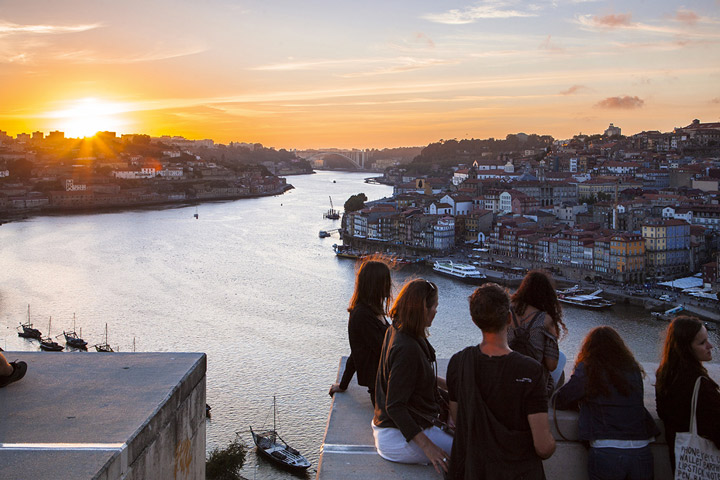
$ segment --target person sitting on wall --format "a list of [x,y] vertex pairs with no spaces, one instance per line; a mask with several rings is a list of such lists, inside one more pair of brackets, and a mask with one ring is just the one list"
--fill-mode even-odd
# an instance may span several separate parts
[[448,364],[447,379],[451,416],[457,426],[451,454],[449,479],[487,479],[504,478],[545,479],[542,461],[554,453],[556,445],[549,429],[545,370],[537,360],[512,351],[508,345],[507,334],[512,319],[509,299],[505,290],[497,284],[489,283],[476,289],[469,299],[472,321],[482,330],[482,341],[479,345],[468,347],[454,355]]
[[12,383],[20,380],[24,377],[27,370],[27,366],[26,362],[20,361],[8,362],[2,353],[0,353],[0,388],[4,387]]

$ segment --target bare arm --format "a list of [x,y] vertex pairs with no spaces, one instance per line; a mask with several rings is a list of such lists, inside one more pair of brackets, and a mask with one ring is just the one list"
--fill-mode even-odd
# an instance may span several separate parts
[[[559,334],[558,330],[551,316],[549,315],[545,315],[544,323],[544,327],[546,331],[552,335],[557,339]],[[557,368],[558,364],[558,359],[553,359],[543,356],[542,362],[546,369],[551,372]]]
[[442,389],[447,391],[448,389],[447,383],[445,378],[438,376],[437,375],[436,379],[438,387]]
[[457,419],[458,403],[450,400],[449,405],[449,411],[453,426],[457,424]]
[[436,445],[421,431],[412,439],[423,451],[435,468],[438,473],[448,472],[448,464],[449,454]]
[[540,458],[545,459],[550,458],[554,452],[556,447],[555,439],[550,432],[548,417],[547,412],[542,412],[528,415],[528,422],[531,429],[534,447],[537,454]]
[[552,359],[548,357],[543,357],[543,364],[548,371],[552,372],[557,368],[558,364],[558,359]]

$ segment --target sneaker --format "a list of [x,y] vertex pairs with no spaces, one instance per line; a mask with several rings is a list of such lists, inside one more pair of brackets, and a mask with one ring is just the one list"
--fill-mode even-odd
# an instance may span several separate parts
[[27,366],[26,362],[22,361],[18,361],[14,362],[10,362],[10,364],[13,368],[13,372],[7,376],[0,376],[0,388],[4,387],[12,383],[20,380],[24,377],[27,370]]

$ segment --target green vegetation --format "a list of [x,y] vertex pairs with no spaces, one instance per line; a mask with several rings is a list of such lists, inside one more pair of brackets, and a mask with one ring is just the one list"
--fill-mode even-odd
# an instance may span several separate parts
[[465,139],[459,140],[455,139],[445,140],[430,144],[422,150],[421,154],[416,157],[408,167],[408,172],[427,173],[433,171],[441,171],[459,164],[470,164],[484,154],[496,155],[502,153],[514,152],[523,150],[544,149],[552,145],[554,138],[548,135],[527,134],[508,134],[504,140],[498,140],[491,138],[483,140],[479,139]]
[[346,213],[357,211],[364,209],[365,203],[368,199],[364,193],[360,193],[350,197],[344,204],[344,209]]
[[247,449],[246,445],[236,438],[224,449],[216,448],[211,451],[209,457],[206,462],[206,479],[211,480],[242,480],[239,472],[244,463]]

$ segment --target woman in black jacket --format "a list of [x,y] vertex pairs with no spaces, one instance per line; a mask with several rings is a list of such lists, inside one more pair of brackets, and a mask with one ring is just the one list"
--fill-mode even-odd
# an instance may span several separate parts
[[347,360],[341,382],[331,385],[329,392],[330,397],[337,392],[344,392],[356,371],[359,385],[367,387],[373,407],[375,403],[374,393],[375,389],[375,381],[383,339],[389,325],[385,317],[392,293],[392,285],[389,266],[382,260],[376,257],[362,263],[356,275],[355,289],[348,308],[349,313],[348,330],[351,353]]
[[697,430],[699,435],[711,440],[720,449],[720,393],[717,383],[712,380],[702,363],[712,360],[712,345],[709,340],[706,328],[698,318],[687,316],[678,316],[671,323],[668,328],[661,361],[656,374],[656,404],[658,416],[664,421],[666,438],[673,471],[675,470],[674,446],[676,433],[689,431],[691,404],[694,387],[698,377],[702,377],[697,403]]
[[590,446],[588,458],[588,475],[591,480],[611,478],[623,478],[631,480],[649,480],[654,478],[654,464],[650,444],[660,432],[644,405],[643,370],[617,332],[608,325],[592,329],[584,340],[578,355],[574,371],[570,379],[555,395],[555,407],[559,409],[579,409],[579,440],[588,442]]
[[438,388],[448,389],[444,379],[437,377],[435,351],[427,340],[428,332],[437,311],[438,301],[437,287],[429,281],[418,279],[406,283],[397,298],[390,312],[393,323],[385,335],[376,380],[376,403],[373,424],[373,433],[378,454],[387,460],[403,463],[432,464],[438,472],[447,471],[452,444],[452,437],[433,424],[441,413]]

